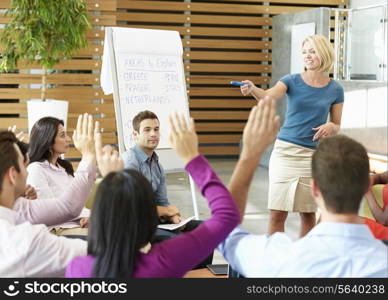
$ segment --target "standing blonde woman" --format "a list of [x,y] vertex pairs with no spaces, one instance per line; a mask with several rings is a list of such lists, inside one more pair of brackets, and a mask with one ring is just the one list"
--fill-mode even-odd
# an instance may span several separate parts
[[[274,87],[264,90],[257,87],[249,80],[243,81],[244,85],[240,88],[243,95],[251,95],[259,101],[266,96],[281,100],[287,94],[287,110],[284,123],[277,137],[269,164],[269,193],[268,206],[270,213],[269,234],[279,231],[283,233],[285,222],[289,212],[299,212],[301,219],[301,228],[300,235],[304,236],[315,224],[315,218],[316,206],[310,192],[311,164],[311,158],[319,140],[323,138],[337,133],[340,127],[344,95],[342,85],[329,78],[328,73],[333,67],[335,57],[333,48],[326,37],[318,35],[314,35],[306,38],[302,43],[302,54],[304,62],[304,72],[286,75],[279,80]],[[330,119],[327,118],[330,112]]]

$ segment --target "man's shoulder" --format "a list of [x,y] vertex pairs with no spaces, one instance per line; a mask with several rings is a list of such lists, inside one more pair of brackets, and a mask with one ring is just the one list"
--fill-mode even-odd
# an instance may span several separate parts
[[34,225],[28,222],[24,222],[17,224],[12,224],[8,223],[3,224],[3,228],[6,229],[4,232],[8,237],[7,239],[9,244],[13,244],[17,246],[19,250],[23,249],[27,250],[32,241],[45,232],[49,233],[46,226],[42,224],[38,224]]
[[138,169],[139,167],[139,160],[133,147],[128,150],[122,153],[121,156],[124,162],[124,167],[127,168],[133,168]]
[[[12,224],[9,222],[0,218],[0,239],[3,245],[6,245],[6,248],[2,247],[4,250],[8,248],[8,251],[0,251],[2,255],[2,262],[0,266],[0,277],[9,276],[17,277],[21,277],[25,276],[23,268],[24,261],[27,259],[30,252],[31,244],[35,237],[32,233],[32,225],[28,223],[17,224]],[[15,260],[19,262],[16,266],[14,264]]]

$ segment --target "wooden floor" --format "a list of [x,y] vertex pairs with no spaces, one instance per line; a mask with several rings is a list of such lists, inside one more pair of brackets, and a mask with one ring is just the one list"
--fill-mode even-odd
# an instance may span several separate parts
[[185,274],[184,277],[185,278],[228,278],[228,276],[226,275],[215,275],[212,273],[206,268],[201,268],[203,269],[192,270]]

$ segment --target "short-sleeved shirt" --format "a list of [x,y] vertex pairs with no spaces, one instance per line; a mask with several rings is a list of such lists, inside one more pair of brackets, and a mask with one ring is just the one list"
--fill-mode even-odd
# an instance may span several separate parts
[[331,106],[344,101],[344,92],[342,86],[332,79],[325,87],[318,88],[310,86],[306,84],[299,73],[297,74],[288,74],[279,80],[287,86],[287,110],[284,123],[279,132],[278,139],[312,149],[316,148],[318,141],[312,141],[313,137],[317,131],[311,129],[326,123]]
[[159,162],[158,155],[154,152],[150,158],[142,149],[135,145],[127,151],[122,154],[122,158],[124,162],[124,167],[127,169],[134,169],[138,171],[144,175],[151,184],[156,200],[156,205],[161,206],[169,206],[167,195],[167,191],[166,187],[164,170]]

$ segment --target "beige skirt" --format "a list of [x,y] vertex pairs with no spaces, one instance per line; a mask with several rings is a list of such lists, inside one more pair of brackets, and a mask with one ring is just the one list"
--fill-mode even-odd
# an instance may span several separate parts
[[317,207],[311,193],[310,185],[311,171],[311,161],[314,150],[291,143],[279,140],[276,140],[273,151],[270,158],[269,165],[269,184],[268,209],[292,212],[316,212]]

